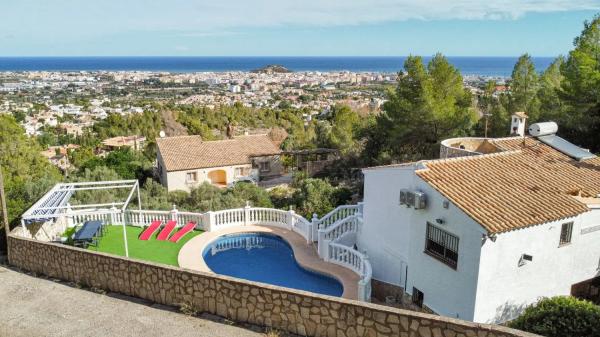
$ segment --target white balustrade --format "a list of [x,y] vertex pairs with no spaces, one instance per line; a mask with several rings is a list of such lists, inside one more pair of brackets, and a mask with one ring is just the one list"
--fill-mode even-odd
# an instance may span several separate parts
[[331,241],[334,241],[340,238],[344,235],[350,233],[358,233],[360,223],[360,219],[356,214],[351,216],[347,217],[340,220],[335,223],[327,228],[322,230],[324,233],[324,238]]
[[331,225],[332,225],[338,221],[348,217],[354,215],[359,212],[359,205],[343,205],[339,206],[327,214],[318,221],[318,229],[327,229]]
[[247,207],[242,208],[225,210],[213,212],[209,212],[204,218],[206,231],[214,231],[234,226],[253,225],[264,225],[278,227],[294,231],[302,236],[309,242],[311,242],[312,224],[307,220],[301,216],[296,214],[292,211],[287,211],[269,208]]
[[279,227],[290,228],[288,218],[288,211],[281,210],[268,208],[252,208],[248,207],[246,208],[248,216],[249,216],[246,223],[248,225],[257,225],[259,224],[275,226]]
[[[317,245],[318,255],[325,260],[328,253],[330,243],[335,242],[341,243],[341,239],[346,238],[346,235],[358,233],[360,225],[362,224],[362,219],[357,212],[356,216],[355,214],[339,220],[327,228],[318,230]],[[349,237],[350,241],[354,244],[355,238]]]
[[204,229],[206,224],[204,220],[204,216],[200,213],[186,212],[177,211],[176,216],[177,226],[183,226],[191,222],[195,223],[197,229]]
[[[142,210],[127,210],[125,214],[125,223],[135,226],[148,226],[154,221],[161,221],[165,223],[172,219],[171,211],[164,211]],[[181,225],[179,221],[177,225]]]
[[306,239],[308,243],[313,242],[312,233],[313,232],[312,227],[312,223],[310,222],[300,215],[296,214],[292,211],[289,211],[291,215],[291,227],[293,231],[301,235]]
[[358,299],[364,301],[370,301],[372,270],[370,263],[366,255],[350,247],[332,242],[329,245],[328,253],[326,261],[343,266],[352,270],[360,276],[361,278],[358,285],[359,290]]
[[87,221],[101,221],[105,223],[111,223],[111,214],[112,214],[110,210],[98,210],[93,212],[83,212],[72,215],[72,225],[77,226],[81,225]]
[[211,223],[211,231],[223,229],[229,227],[236,226],[240,226],[245,224],[245,211],[242,207],[238,209],[232,209],[213,212],[213,218],[214,222]]
[[154,221],[160,221],[164,223],[174,219],[177,223],[177,227],[183,226],[190,222],[195,222],[198,229],[203,229],[207,222],[205,218],[205,214],[199,213],[177,211],[176,209],[169,211],[139,210],[127,210],[123,212],[117,209],[112,210],[100,210],[93,212],[88,212],[72,215],[72,221],[73,225],[77,226],[91,220],[100,220],[107,224],[118,225],[126,224],[136,226],[148,226]]

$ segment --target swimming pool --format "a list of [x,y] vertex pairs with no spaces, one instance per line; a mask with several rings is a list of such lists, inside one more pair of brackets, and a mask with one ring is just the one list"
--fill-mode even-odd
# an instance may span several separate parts
[[287,242],[278,236],[264,233],[244,233],[221,236],[207,246],[203,253],[204,261],[211,270],[216,273],[245,279],[260,282],[335,296],[341,296],[343,292],[343,285],[335,279],[303,268],[296,261],[292,249]]

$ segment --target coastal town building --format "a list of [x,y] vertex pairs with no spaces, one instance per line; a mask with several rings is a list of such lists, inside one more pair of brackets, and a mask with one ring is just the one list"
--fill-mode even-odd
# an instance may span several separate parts
[[145,146],[146,138],[142,136],[134,135],[132,136],[120,136],[106,139],[102,141],[103,147],[108,151],[124,148],[130,148],[134,150],[141,150]]
[[40,153],[45,157],[54,165],[60,169],[64,171],[72,167],[68,156],[70,152],[81,147],[75,144],[69,144],[62,146],[51,146],[46,149]]
[[263,178],[281,175],[282,167],[279,161],[280,149],[268,136],[264,135],[249,135],[234,137],[230,139],[211,141],[204,141],[198,136],[186,136],[162,138],[157,139],[157,157],[158,173],[161,182],[169,191],[178,190],[187,191],[205,182],[224,187],[241,180],[256,182]]
[[364,187],[363,226],[357,237],[357,247],[369,256],[375,281],[390,288],[399,287],[412,296],[412,301],[442,315],[479,322],[496,323],[512,319],[541,297],[561,295],[574,295],[600,302],[600,158],[556,136],[556,124],[533,124],[528,131],[536,136],[519,136],[499,139],[467,138],[448,139],[442,143],[441,159],[364,169]]

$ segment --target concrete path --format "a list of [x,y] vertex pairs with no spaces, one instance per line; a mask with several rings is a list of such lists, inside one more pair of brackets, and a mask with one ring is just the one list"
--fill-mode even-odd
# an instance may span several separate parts
[[61,282],[35,277],[0,266],[0,337],[45,336],[146,336],[162,336],[253,337],[264,336],[262,328],[249,326],[245,327],[234,326],[231,322],[210,316],[192,317],[179,313],[172,307],[159,306],[137,299],[114,294],[101,294],[88,290],[80,289]]

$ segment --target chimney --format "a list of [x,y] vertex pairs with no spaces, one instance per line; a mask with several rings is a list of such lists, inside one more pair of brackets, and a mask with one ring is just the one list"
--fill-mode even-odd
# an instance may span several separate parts
[[510,135],[513,136],[517,136],[524,137],[525,135],[525,130],[526,120],[528,117],[525,112],[515,112],[511,117],[511,124]]
[[234,138],[235,133],[235,129],[233,125],[230,123],[228,123],[226,127],[226,134],[227,138],[231,139]]

